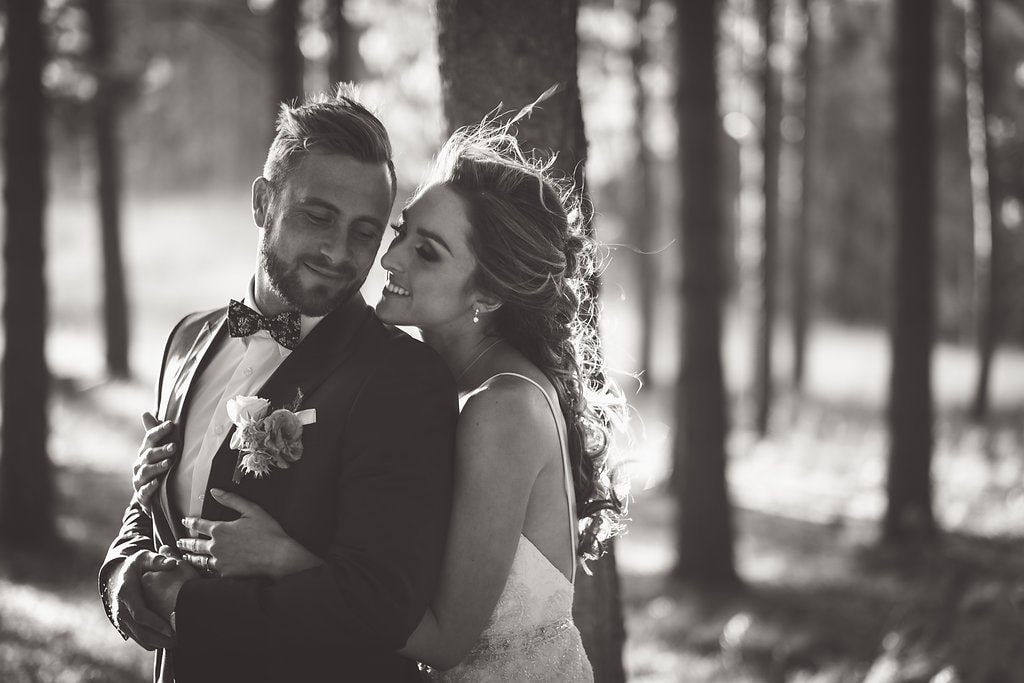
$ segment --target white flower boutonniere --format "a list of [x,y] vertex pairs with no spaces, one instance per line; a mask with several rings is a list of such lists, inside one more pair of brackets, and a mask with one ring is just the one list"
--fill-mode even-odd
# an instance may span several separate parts
[[286,469],[301,458],[303,453],[302,434],[303,426],[315,422],[315,410],[296,411],[303,397],[301,391],[291,406],[272,411],[269,400],[256,396],[238,396],[228,401],[226,406],[229,417],[236,428],[231,438],[230,447],[240,452],[232,480],[236,485],[244,473],[259,478],[268,474],[272,467]]

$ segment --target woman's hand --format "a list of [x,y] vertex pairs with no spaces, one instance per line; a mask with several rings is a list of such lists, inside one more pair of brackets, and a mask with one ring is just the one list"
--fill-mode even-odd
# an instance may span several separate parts
[[177,547],[186,554],[182,558],[197,568],[212,570],[223,577],[266,576],[277,578],[319,565],[323,561],[287,535],[278,522],[257,505],[236,494],[212,488],[211,493],[219,503],[240,513],[240,518],[231,522],[213,521],[189,516],[183,520],[187,528],[204,535],[209,538],[183,538],[178,541]]
[[173,421],[160,422],[149,412],[142,413],[142,419],[146,432],[137,458],[133,464],[133,485],[136,497],[146,514],[151,514],[152,498],[159,486],[161,476],[167,472],[171,464],[171,458],[176,452],[176,444],[168,441],[172,435]]

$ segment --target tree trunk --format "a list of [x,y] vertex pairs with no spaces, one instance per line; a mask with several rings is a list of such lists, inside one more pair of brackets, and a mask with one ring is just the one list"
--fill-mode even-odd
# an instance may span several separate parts
[[87,0],[85,7],[91,39],[90,59],[92,68],[97,80],[97,90],[93,102],[93,119],[96,149],[97,171],[97,194],[100,212],[104,294],[104,323],[107,368],[109,376],[126,379],[130,374],[128,305],[121,245],[120,206],[121,189],[120,148],[118,137],[121,91],[114,65],[113,27],[108,0]]
[[892,357],[888,414],[890,446],[887,486],[888,505],[885,517],[883,539],[889,542],[931,538],[935,533],[930,472],[933,438],[932,428],[931,359],[934,334],[934,172],[935,168],[933,102],[935,8],[931,0],[902,0],[896,4],[896,76],[895,80],[897,172],[897,239],[894,269],[895,307],[892,313]]
[[272,46],[271,55],[271,65],[274,71],[274,103],[275,113],[281,102],[293,102],[301,99],[304,93],[303,87],[304,73],[304,58],[299,47],[298,34],[301,4],[301,0],[275,0],[268,16],[270,26]]
[[1001,273],[1000,262],[1002,250],[1001,191],[996,148],[986,126],[994,107],[996,83],[991,35],[992,23],[992,0],[975,0],[966,7],[967,51],[966,61],[969,127],[969,148],[971,155],[974,212],[975,288],[976,292],[978,372],[970,414],[975,423],[984,424],[988,419],[991,369],[1000,334],[1000,289]]
[[358,66],[360,62],[357,43],[358,35],[345,16],[344,11],[345,0],[327,0],[325,7],[325,22],[330,39],[330,50],[328,60],[328,75],[332,85],[341,82],[355,82],[359,80],[359,70]]
[[647,139],[647,98],[642,79],[642,72],[648,58],[643,26],[650,4],[650,0],[635,0],[634,15],[636,36],[634,44],[630,52],[632,81],[634,96],[634,143],[636,150],[635,169],[636,173],[631,232],[636,235],[640,253],[638,257],[636,270],[639,283],[638,303],[639,307],[640,368],[645,384],[653,385],[656,380],[652,373],[652,364],[654,352],[656,305],[659,277],[659,263],[656,248],[658,220],[651,156]]
[[757,0],[764,39],[764,55],[761,75],[764,104],[763,135],[764,170],[763,175],[764,214],[761,259],[761,301],[757,339],[755,371],[756,409],[756,429],[760,436],[767,436],[773,398],[772,347],[776,302],[775,288],[779,214],[779,170],[781,150],[781,95],[778,80],[770,60],[770,53],[775,40],[772,0]]
[[734,585],[738,580],[734,567],[732,519],[726,480],[726,400],[721,353],[723,280],[721,240],[722,222],[719,195],[719,148],[720,134],[716,64],[717,9],[715,0],[678,0],[676,21],[680,61],[676,103],[680,145],[682,206],[681,221],[683,261],[682,295],[683,307],[682,325],[683,355],[677,390],[677,424],[672,482],[678,510],[677,536],[678,562],[675,571],[681,578],[708,585]]
[[589,563],[594,575],[589,577],[581,572],[577,574],[573,608],[573,615],[594,671],[595,683],[620,683],[626,680],[622,654],[626,636],[622,607],[620,584],[615,551],[615,544],[613,539],[605,556],[598,561]]
[[[534,115],[518,122],[518,137],[524,148],[558,153],[556,168],[574,179],[577,189],[583,191],[587,150],[577,79],[577,0],[522,0],[514,4],[502,0],[438,0],[436,7],[443,108],[448,131],[477,122],[501,104],[504,111],[516,110],[528,105],[552,85],[560,83],[561,91],[543,103]],[[574,616],[584,639],[584,645],[594,668],[596,682],[624,681],[622,654],[625,636],[614,552],[594,564],[595,577],[578,576]],[[596,310],[583,313],[594,326],[598,323]]]
[[811,203],[813,195],[813,157],[812,136],[814,129],[813,95],[816,75],[815,62],[815,36],[812,0],[801,0],[802,9],[806,24],[805,38],[802,52],[803,80],[803,128],[801,172],[801,197],[793,248],[792,316],[793,334],[793,357],[792,380],[794,389],[799,393],[803,390],[805,376],[808,315]]
[[575,31],[578,0],[525,0],[515,3],[493,1],[438,0],[436,7],[438,26],[443,108],[448,131],[477,122],[500,104],[505,111],[518,109],[532,102],[550,86],[560,84],[559,93],[541,105],[540,112],[518,123],[520,140],[542,152],[558,152],[557,168],[583,187],[586,145],[577,79],[577,55],[578,39]]
[[46,199],[46,109],[41,78],[46,51],[41,15],[43,0],[20,0],[8,5],[5,47],[7,65],[4,128],[4,198],[6,222],[5,261],[6,277],[3,322],[6,343],[2,369],[2,433],[0,437],[0,539],[15,545],[37,545],[55,538],[53,474],[46,448],[48,426],[47,409],[49,375],[45,359],[46,297],[44,274],[44,215]]

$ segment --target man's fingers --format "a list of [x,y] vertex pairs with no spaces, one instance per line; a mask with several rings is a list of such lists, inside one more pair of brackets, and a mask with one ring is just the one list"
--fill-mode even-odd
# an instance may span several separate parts
[[162,571],[172,569],[177,565],[168,557],[155,553],[149,553],[148,557],[140,561],[138,568],[140,575],[145,572]]
[[142,413],[141,417],[144,429],[148,431],[159,425],[160,421],[153,415],[147,411]]
[[135,626],[140,626],[155,633],[159,634],[168,639],[173,639],[174,633],[169,624],[162,619],[155,613],[146,607],[137,605],[128,607],[129,615]]
[[183,525],[188,529],[195,531],[206,536],[213,537],[213,531],[217,523],[206,519],[195,517],[186,517],[182,519]]
[[134,622],[130,621],[123,624],[122,628],[127,631],[138,644],[150,651],[159,648],[173,648],[175,645],[175,640],[173,635],[166,635],[163,633]]
[[174,547],[167,545],[162,545],[159,549],[159,554],[166,559],[175,567],[179,566],[181,559],[180,553]]
[[[168,638],[173,638],[174,634],[169,624],[147,607],[142,588],[142,584],[137,575],[132,575],[131,579],[127,575],[118,597],[119,605],[127,615],[132,623],[156,632]],[[143,559],[140,565],[149,564],[153,565],[159,562],[162,566],[167,560],[156,554],[150,554],[153,556]],[[122,621],[129,621],[124,618],[122,614]]]

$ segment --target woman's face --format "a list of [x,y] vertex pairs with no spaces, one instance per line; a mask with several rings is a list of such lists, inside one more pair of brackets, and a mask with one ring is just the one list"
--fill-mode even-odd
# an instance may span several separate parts
[[396,234],[381,262],[389,276],[376,309],[379,319],[390,324],[416,326],[424,330],[440,329],[472,319],[478,294],[471,281],[477,263],[469,247],[470,226],[463,200],[444,184],[427,187],[403,212],[400,222],[393,226]]

